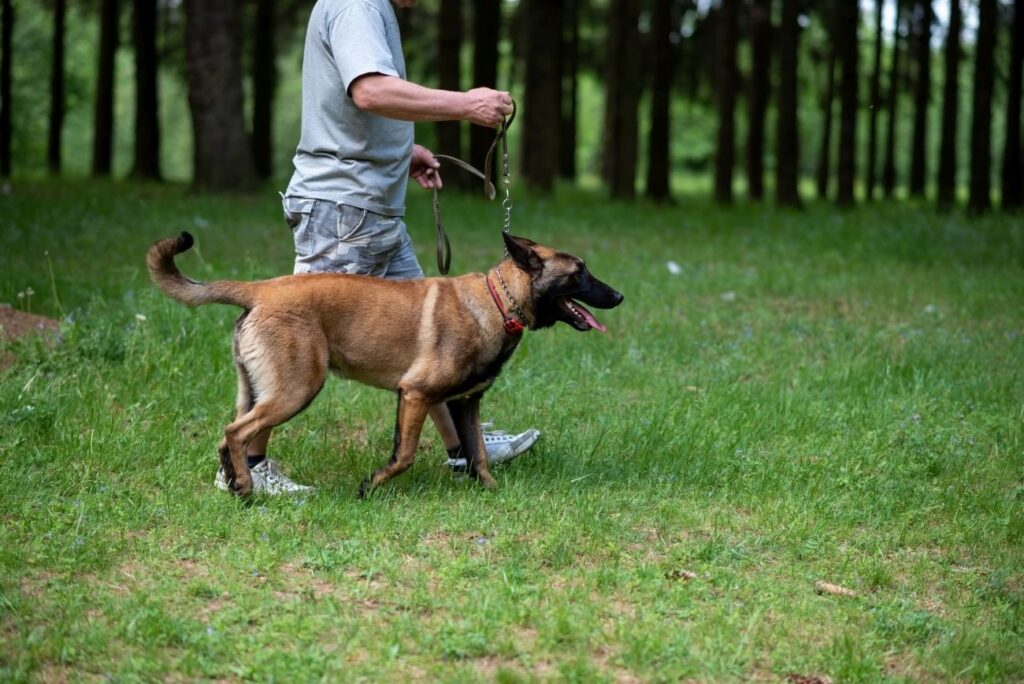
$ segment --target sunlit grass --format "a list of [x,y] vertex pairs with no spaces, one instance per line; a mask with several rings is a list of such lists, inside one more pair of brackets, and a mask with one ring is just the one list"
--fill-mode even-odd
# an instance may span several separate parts
[[[234,402],[228,338],[236,312],[225,306],[188,310],[154,292],[142,258],[152,240],[188,228],[199,242],[181,267],[199,279],[267,277],[291,270],[291,243],[272,192],[255,200],[196,197],[174,187],[21,184],[0,201],[0,302],[31,286],[34,311],[57,316],[46,252],[66,321],[59,346],[18,345],[19,363],[0,375],[0,675],[3,679],[134,678],[597,680],[782,680],[788,673],[828,675],[835,681],[958,679],[1008,682],[1024,678],[1024,493],[1021,427],[1024,386],[1024,229],[1018,221],[997,216],[973,222],[913,205],[880,205],[843,214],[813,203],[801,214],[745,204],[723,211],[685,191],[674,207],[609,203],[596,193],[563,189],[556,199],[539,200],[518,189],[512,231],[583,256],[595,273],[626,293],[624,306],[601,315],[608,336],[561,329],[530,334],[485,401],[484,414],[505,429],[538,426],[545,435],[531,454],[495,472],[502,488],[492,494],[446,472],[437,438],[428,431],[416,466],[365,502],[354,498],[359,479],[388,456],[393,408],[390,394],[334,380],[308,411],[278,432],[272,452],[298,480],[318,486],[317,496],[241,503],[213,489],[214,448]],[[442,199],[457,272],[484,269],[501,255],[499,206],[450,193]],[[430,198],[413,195],[408,218],[425,268],[433,272]],[[855,598],[816,594],[818,579],[853,589]]]

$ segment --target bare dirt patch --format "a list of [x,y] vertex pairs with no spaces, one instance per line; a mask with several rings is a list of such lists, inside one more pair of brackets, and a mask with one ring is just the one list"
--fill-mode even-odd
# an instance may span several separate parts
[[[53,319],[38,315],[18,311],[6,304],[0,304],[0,343],[9,343],[30,335],[37,335],[50,342],[54,342],[59,328],[59,322]],[[15,357],[11,352],[0,349],[0,371],[14,364]]]

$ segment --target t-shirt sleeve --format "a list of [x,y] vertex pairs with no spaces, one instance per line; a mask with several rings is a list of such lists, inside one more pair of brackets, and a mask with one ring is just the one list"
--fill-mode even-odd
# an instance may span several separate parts
[[392,53],[388,46],[385,20],[379,9],[362,2],[354,2],[343,9],[328,24],[326,37],[342,80],[345,91],[349,95],[352,83],[361,76],[376,73],[398,77],[399,73]]

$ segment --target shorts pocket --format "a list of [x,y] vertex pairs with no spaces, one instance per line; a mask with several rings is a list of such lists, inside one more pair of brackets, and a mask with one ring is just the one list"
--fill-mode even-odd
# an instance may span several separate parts
[[338,241],[358,246],[368,244],[372,236],[367,221],[369,211],[345,204],[337,204],[336,234]]

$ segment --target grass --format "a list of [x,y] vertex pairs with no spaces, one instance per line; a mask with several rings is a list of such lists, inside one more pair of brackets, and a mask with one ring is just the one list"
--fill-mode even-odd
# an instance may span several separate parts
[[[182,258],[183,270],[202,279],[267,277],[291,270],[291,244],[273,194],[245,199],[195,196],[175,187],[20,182],[0,202],[0,300],[14,303],[50,315],[64,319],[61,344],[17,343],[18,362],[0,377],[0,680],[165,679],[531,681],[781,681],[794,674],[844,681],[1024,680],[1024,362],[1024,228],[1018,216],[969,220],[905,202],[841,213],[817,204],[798,214],[745,204],[726,211],[689,196],[672,208],[609,203],[597,195],[565,190],[549,201],[518,191],[512,230],[585,257],[593,272],[626,293],[625,305],[601,316],[609,335],[559,329],[529,334],[484,403],[485,414],[503,428],[540,427],[545,435],[531,454],[495,472],[502,486],[493,494],[444,471],[438,438],[428,429],[416,467],[364,502],[355,498],[358,481],[388,456],[393,396],[345,381],[332,381],[310,409],[278,432],[271,450],[297,480],[318,486],[317,496],[241,503],[212,489],[214,449],[234,399],[228,335],[237,312],[225,306],[189,310],[164,298],[148,283],[142,258],[148,243],[186,228],[197,236],[199,250]],[[442,199],[457,272],[485,269],[500,255],[498,205],[448,194]],[[408,219],[424,265],[433,271],[429,197],[413,194]],[[815,593],[819,579],[853,589],[854,598]]]

